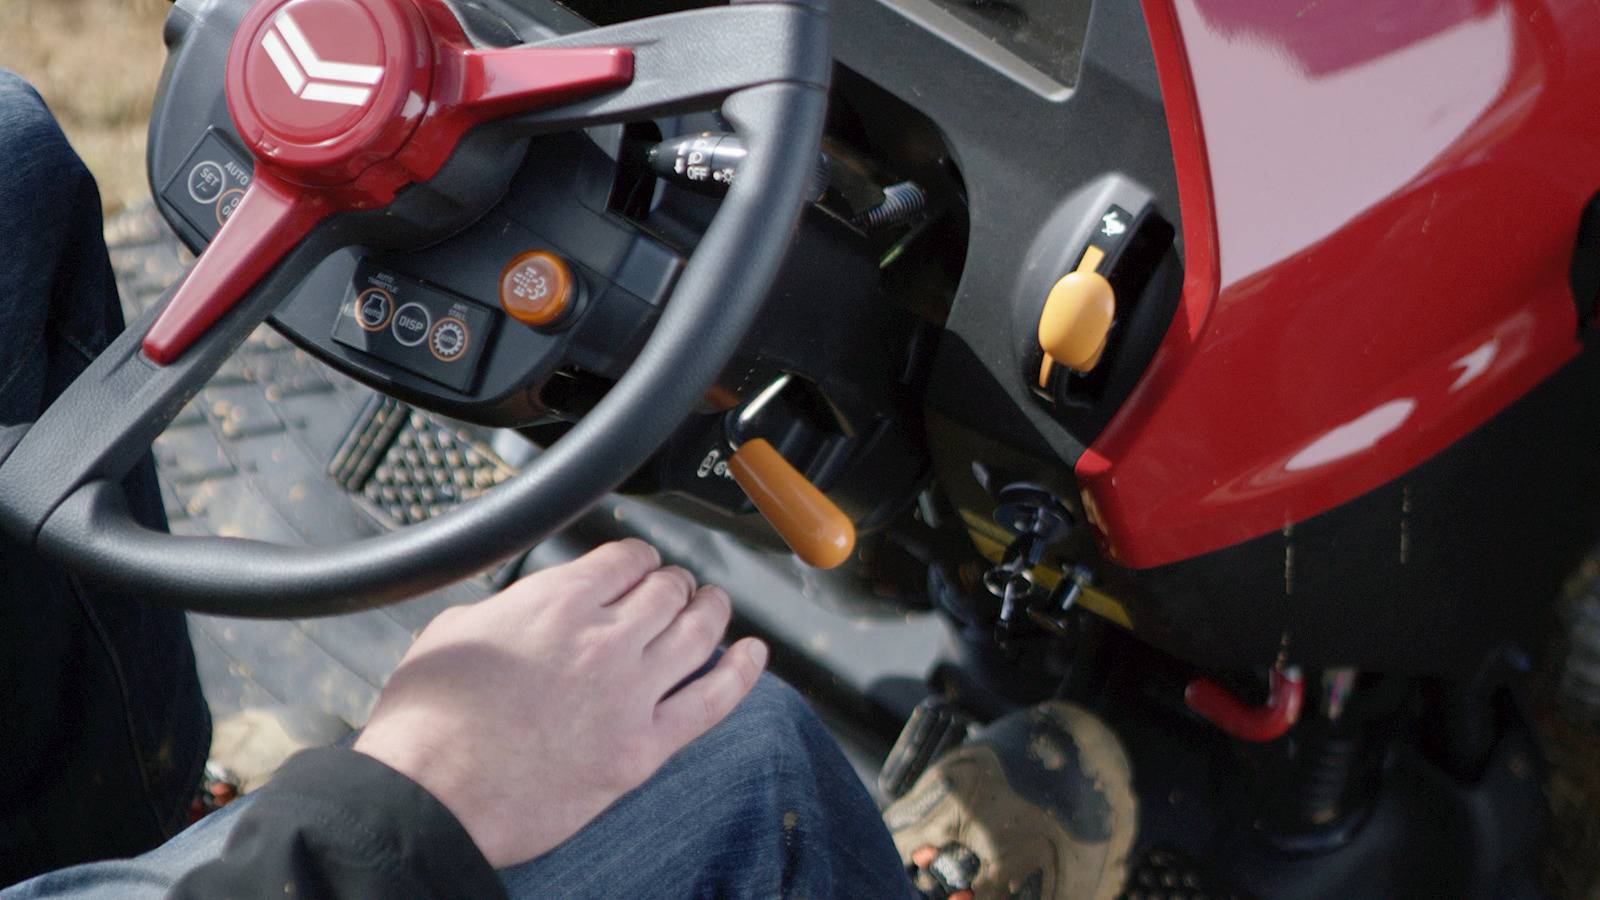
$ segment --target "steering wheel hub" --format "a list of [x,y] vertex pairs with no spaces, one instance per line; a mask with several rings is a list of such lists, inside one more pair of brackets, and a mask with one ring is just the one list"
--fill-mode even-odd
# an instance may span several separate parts
[[273,166],[295,170],[326,184],[348,183],[373,163],[396,152],[414,132],[429,99],[433,70],[429,30],[411,0],[271,0],[253,7],[236,34],[229,57],[225,87],[229,110],[241,137],[257,157]]
[[333,213],[386,206],[401,188],[433,178],[470,128],[484,122],[623,87],[633,80],[633,54],[628,48],[476,48],[443,0],[262,0],[246,15],[231,44],[226,73],[226,98],[237,129],[258,159],[255,176],[240,203],[144,338],[144,355],[161,366],[172,363],[317,226]]

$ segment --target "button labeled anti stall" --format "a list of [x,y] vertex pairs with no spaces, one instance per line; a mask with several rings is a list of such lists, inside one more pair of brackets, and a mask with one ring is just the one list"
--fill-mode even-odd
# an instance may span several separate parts
[[391,330],[397,342],[406,347],[417,346],[425,340],[432,326],[432,317],[428,309],[419,303],[411,302],[402,306],[396,311]]
[[469,345],[469,333],[466,323],[456,317],[444,317],[432,329],[429,348],[435,358],[448,363],[456,361],[465,353]]

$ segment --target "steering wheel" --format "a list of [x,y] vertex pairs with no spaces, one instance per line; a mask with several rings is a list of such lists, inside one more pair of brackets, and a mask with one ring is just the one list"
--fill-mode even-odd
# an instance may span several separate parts
[[[0,529],[81,575],[146,602],[227,615],[277,618],[333,614],[398,602],[475,574],[530,547],[572,521],[637,469],[678,426],[733,355],[772,286],[801,210],[821,139],[831,67],[826,0],[747,2],[642,19],[515,47],[477,47],[446,0],[261,0],[242,15],[223,72],[230,115],[257,163],[250,191],[183,281],[125,331],[33,424],[0,428]],[[415,248],[446,238],[491,208],[516,172],[526,141],[541,134],[719,108],[749,149],[747,158],[685,268],[653,332],[626,374],[573,429],[503,485],[435,519],[340,547],[302,547],[217,537],[182,537],[149,530],[132,519],[118,485],[167,425],[229,356],[318,262],[344,246]]]

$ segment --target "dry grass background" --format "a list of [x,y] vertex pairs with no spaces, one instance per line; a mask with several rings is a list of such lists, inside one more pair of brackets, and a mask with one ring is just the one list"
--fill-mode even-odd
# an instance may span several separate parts
[[165,56],[160,31],[170,3],[165,0],[0,0],[0,68],[10,69],[34,83],[58,118],[72,143],[100,182],[104,207],[110,213],[148,199],[149,192],[144,173],[145,138],[153,96]]

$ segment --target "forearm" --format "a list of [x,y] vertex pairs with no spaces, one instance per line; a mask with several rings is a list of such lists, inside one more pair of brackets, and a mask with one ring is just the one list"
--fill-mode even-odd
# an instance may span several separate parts
[[173,890],[173,898],[322,896],[341,897],[394,896],[428,898],[505,896],[500,880],[456,818],[420,785],[374,759],[347,749],[323,748],[298,754],[254,797],[251,808],[239,819],[220,857],[188,874]]

